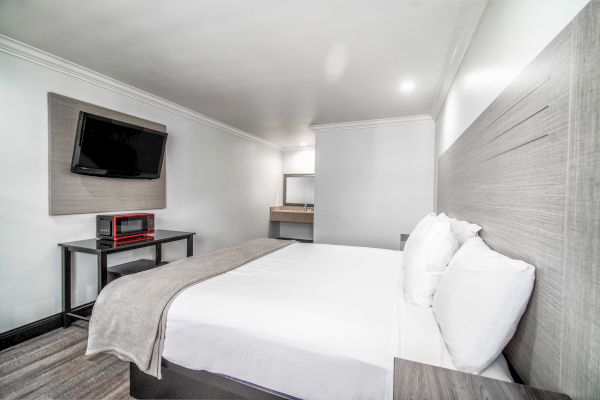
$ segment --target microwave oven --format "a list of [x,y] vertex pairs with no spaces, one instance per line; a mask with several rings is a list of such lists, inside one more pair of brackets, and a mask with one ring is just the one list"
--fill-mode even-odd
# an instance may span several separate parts
[[134,238],[142,238],[148,236],[153,235],[155,231],[154,226],[154,214],[148,213],[137,213],[133,214],[113,214],[97,215],[96,221],[97,229],[97,239],[117,241]]

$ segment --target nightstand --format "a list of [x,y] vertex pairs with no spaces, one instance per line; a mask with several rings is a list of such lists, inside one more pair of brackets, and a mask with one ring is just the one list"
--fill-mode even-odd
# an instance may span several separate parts
[[416,362],[395,358],[394,363],[394,400],[491,400],[495,399],[504,400],[567,400],[571,398],[566,395],[533,388],[529,386],[506,382],[466,373]]

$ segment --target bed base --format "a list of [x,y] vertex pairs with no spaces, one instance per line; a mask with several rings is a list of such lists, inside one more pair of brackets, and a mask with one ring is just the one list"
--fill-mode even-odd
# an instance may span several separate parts
[[262,387],[230,378],[225,376],[204,371],[192,370],[162,359],[162,379],[158,379],[140,371],[134,363],[130,363],[130,395],[137,399],[221,399],[271,400],[290,399],[294,398]]

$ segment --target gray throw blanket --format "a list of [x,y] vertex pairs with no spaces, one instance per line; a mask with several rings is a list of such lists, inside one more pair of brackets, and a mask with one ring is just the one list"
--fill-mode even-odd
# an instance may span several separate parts
[[89,326],[88,345],[86,355],[91,355],[103,352],[114,354],[123,360],[135,363],[139,369],[160,379],[161,375],[161,360],[167,316],[170,305],[179,292],[199,282],[219,275],[295,242],[272,239],[255,239],[230,248],[206,252],[156,268],[120,278],[112,282],[101,291],[94,306]]

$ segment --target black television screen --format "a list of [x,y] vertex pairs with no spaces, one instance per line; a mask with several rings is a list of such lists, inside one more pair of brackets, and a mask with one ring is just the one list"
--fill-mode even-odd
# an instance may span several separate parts
[[71,168],[72,172],[80,174],[110,177],[146,179],[155,179],[160,177],[167,137],[165,133],[84,112],[80,113]]

